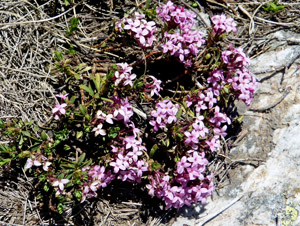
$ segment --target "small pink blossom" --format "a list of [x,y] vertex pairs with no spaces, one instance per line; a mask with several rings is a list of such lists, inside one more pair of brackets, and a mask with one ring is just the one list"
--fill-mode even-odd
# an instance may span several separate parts
[[98,136],[99,134],[103,136],[107,135],[106,134],[106,132],[103,128],[102,130],[103,124],[98,124],[97,127],[93,128],[93,130],[91,131],[95,132],[95,136]]
[[67,93],[65,94],[59,94],[54,96],[61,98],[61,100],[65,100],[69,94]]
[[64,189],[64,185],[68,183],[70,181],[67,179],[59,179],[55,180],[52,184],[52,186],[56,187],[60,187],[59,188],[62,192]]
[[43,169],[44,171],[48,171],[48,167],[53,163],[49,162],[44,162],[43,165]]
[[62,104],[57,104],[56,103],[55,108],[52,109],[52,114],[53,112],[54,118],[55,120],[59,120],[59,118],[60,116],[65,114],[66,112],[65,107],[68,105],[64,103]]

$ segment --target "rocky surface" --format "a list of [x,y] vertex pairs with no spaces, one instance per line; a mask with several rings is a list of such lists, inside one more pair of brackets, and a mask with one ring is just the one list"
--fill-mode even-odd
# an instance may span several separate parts
[[241,164],[234,169],[230,170],[228,184],[221,188],[203,208],[199,206],[192,209],[182,209],[182,216],[177,219],[173,226],[182,225],[228,226],[243,225],[259,226],[280,225],[291,226],[300,224],[300,129],[300,35],[292,32],[279,31],[272,34],[268,37],[271,41],[269,50],[252,59],[251,71],[255,74],[260,85],[253,103],[249,109],[239,105],[239,112],[244,115],[244,124],[242,132],[245,136],[236,147],[231,150],[229,156],[232,161],[238,160]]

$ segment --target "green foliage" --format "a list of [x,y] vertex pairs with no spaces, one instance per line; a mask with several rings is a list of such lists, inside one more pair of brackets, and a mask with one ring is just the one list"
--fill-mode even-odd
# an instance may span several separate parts
[[277,12],[282,10],[286,7],[284,5],[280,5],[276,4],[279,2],[276,0],[273,2],[271,2],[262,9],[267,12],[277,13]]
[[74,3],[74,0],[64,0],[65,7],[66,6],[68,6],[72,3]]
[[71,18],[69,27],[68,27],[66,32],[68,36],[71,36],[76,29],[77,31],[78,27],[79,19],[76,17],[72,17],[74,18]]
[[191,2],[191,6],[195,8],[199,7],[198,6],[197,2]]

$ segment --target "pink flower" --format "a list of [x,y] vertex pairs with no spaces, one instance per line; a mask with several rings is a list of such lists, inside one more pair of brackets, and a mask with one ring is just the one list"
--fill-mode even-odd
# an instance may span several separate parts
[[193,129],[190,133],[189,131],[184,132],[184,134],[186,137],[186,138],[184,142],[187,145],[189,145],[193,147],[193,148],[197,148],[198,147],[194,144],[197,144],[199,141],[199,135],[200,135],[198,131],[194,130]]
[[110,166],[113,166],[114,168],[114,173],[118,173],[120,169],[123,170],[125,170],[125,167],[123,165],[121,160],[118,159],[114,162],[110,162]]
[[105,120],[107,123],[112,124],[113,124],[113,120],[111,119],[113,119],[113,115],[112,114],[108,114],[108,115],[103,112],[100,110],[98,110],[97,113],[96,117],[99,119]]
[[144,15],[136,13],[134,16],[136,18],[132,19],[124,19],[120,22],[117,25],[118,30],[121,31],[126,31],[128,35],[134,37],[136,41],[140,46],[144,48],[151,47],[155,38],[154,34],[156,31],[155,23],[156,22],[152,21],[149,22],[144,19],[145,17]]
[[176,165],[177,167],[177,173],[181,174],[183,173],[185,168],[189,167],[191,165],[188,161],[187,163],[187,157],[185,156],[183,156],[180,161],[178,161]]
[[97,127],[93,128],[93,130],[91,131],[95,132],[95,136],[98,136],[99,134],[103,136],[107,135],[106,134],[106,132],[103,128],[102,130],[103,124],[99,124]]
[[214,128],[213,130],[216,135],[225,137],[227,135],[226,130],[227,130],[227,126],[225,125],[221,128],[217,128],[219,127]]
[[140,26],[141,23],[139,19],[138,21],[137,19],[133,21],[132,19],[127,19],[126,22],[127,23],[124,27],[125,30],[130,30],[134,32],[136,32],[136,28],[139,26]]
[[139,136],[140,134],[141,136],[141,132],[140,129],[136,128],[134,123],[132,121],[129,125],[129,127],[133,128],[132,129],[132,133],[133,132],[135,138]]
[[143,172],[148,171],[148,164],[142,160],[139,160],[137,163],[137,175],[138,177],[142,177]]
[[149,88],[151,88],[151,93],[150,95],[151,97],[155,95],[155,93],[158,97],[159,95],[160,90],[162,90],[161,86],[160,86],[162,82],[162,81],[157,79],[153,76],[149,76],[153,81],[153,82]]
[[63,95],[63,94],[54,95],[57,97],[61,98],[61,100],[65,100],[66,98],[69,94],[67,93]]
[[57,120],[58,120],[60,116],[65,114],[66,113],[65,108],[65,107],[68,105],[64,103],[62,104],[57,104],[56,103],[55,108],[52,109],[52,113],[54,114],[54,119]]
[[64,185],[68,183],[70,181],[67,179],[59,179],[55,181],[52,183],[52,186],[56,187],[60,187],[59,188],[62,192],[64,189]]
[[29,160],[28,158],[24,168],[27,169],[31,168],[33,165],[36,166],[41,166],[42,164],[39,160],[35,159],[33,161],[30,157]]
[[208,146],[212,152],[213,152],[220,147],[220,141],[215,137],[211,138],[210,140],[206,140],[205,142]]
[[236,24],[233,20],[232,18],[225,18],[227,17],[223,14],[221,15],[215,15],[212,17],[212,21],[214,25],[214,27],[213,28],[216,33],[217,37],[218,36],[226,32],[228,33],[232,31],[234,32],[238,31],[236,29]]
[[214,97],[213,92],[209,91],[208,93],[207,91],[207,95],[204,100],[204,101],[208,102],[209,109],[210,109],[212,108],[214,103],[217,103],[217,99],[215,98]]
[[49,162],[44,162],[43,165],[43,169],[44,171],[48,171],[48,167],[53,163]]

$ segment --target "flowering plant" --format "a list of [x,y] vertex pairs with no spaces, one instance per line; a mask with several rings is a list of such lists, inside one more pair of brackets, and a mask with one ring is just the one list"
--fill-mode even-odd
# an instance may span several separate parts
[[[39,176],[39,184],[44,192],[58,198],[57,207],[59,211],[63,211],[65,201],[72,199],[83,202],[92,197],[116,180],[137,184],[143,184],[149,196],[155,196],[163,201],[166,208],[177,208],[199,202],[204,203],[214,190],[213,175],[208,169],[209,158],[220,150],[222,138],[227,135],[227,130],[235,119],[227,112],[227,106],[237,99],[250,104],[257,86],[255,79],[248,70],[249,60],[240,48],[234,48],[231,44],[224,50],[221,44],[227,32],[236,32],[236,25],[233,20],[222,15],[216,15],[211,19],[214,25],[207,37],[195,28],[196,16],[181,6],[176,6],[170,1],[156,8],[157,17],[156,22],[147,20],[145,15],[137,13],[116,23],[116,36],[132,39],[146,54],[143,61],[137,60],[131,63],[125,61],[112,64],[106,74],[91,72],[91,67],[82,64],[75,74],[67,74],[70,85],[65,88],[65,94],[57,94],[62,104],[56,104],[52,111],[54,120],[51,125],[52,136],[43,131],[36,138],[26,130],[34,129],[32,125],[15,123],[13,130],[11,125],[2,123],[0,128],[9,136],[24,140],[17,146],[1,146],[2,150],[14,150],[4,152],[9,155],[2,163],[7,164],[18,159],[23,160],[25,172]],[[179,68],[170,79],[165,78],[159,67],[155,67],[156,61]],[[70,59],[60,57],[58,66],[64,73],[73,67]],[[142,64],[145,60],[149,67],[141,73]],[[173,90],[176,82],[181,84],[179,88]],[[158,24],[163,24],[161,28],[157,28]]]

